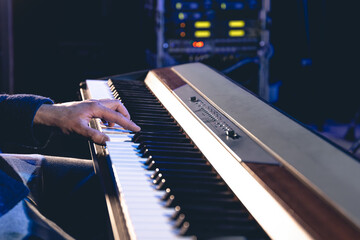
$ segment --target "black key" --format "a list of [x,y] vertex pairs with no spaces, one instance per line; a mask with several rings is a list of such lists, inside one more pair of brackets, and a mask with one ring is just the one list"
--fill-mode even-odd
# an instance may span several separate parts
[[176,195],[174,196],[183,195],[190,195],[194,197],[198,197],[198,196],[202,197],[213,198],[219,198],[217,197],[225,198],[229,198],[235,199],[235,197],[233,193],[229,191],[221,191],[215,192],[210,190],[204,189],[179,188],[175,189],[174,189],[167,188],[164,195],[160,198],[164,201],[168,200],[171,195]]
[[186,163],[195,164],[197,163],[202,164],[206,164],[207,162],[206,160],[199,157],[200,158],[196,158],[181,156],[183,157],[169,156],[151,156],[145,161],[145,165],[149,165],[153,162],[152,161],[166,162],[179,163],[179,164]]
[[181,235],[190,236],[194,235],[197,236],[207,237],[226,236],[245,236],[250,237],[263,236],[262,231],[259,232],[260,228],[256,225],[247,226],[236,226],[224,224],[198,224],[186,222],[182,226],[180,232]]
[[143,145],[144,146],[149,145],[163,147],[194,147],[194,145],[193,144],[189,142],[185,143],[171,142],[166,142],[148,141],[140,141],[140,143],[138,147],[138,149],[141,149]]
[[175,227],[179,228],[182,227],[183,223],[187,221],[192,224],[196,224],[200,225],[201,223],[205,224],[210,225],[224,224],[236,226],[249,227],[251,228],[256,224],[254,220],[250,219],[246,216],[242,217],[224,216],[220,216],[213,214],[214,215],[200,216],[196,215],[192,216],[186,215],[181,213],[175,222]]
[[184,136],[173,137],[163,136],[156,136],[146,135],[142,135],[136,138],[131,140],[136,143],[140,143],[144,141],[162,142],[169,142],[186,143],[190,143],[190,139],[189,139]]
[[154,184],[159,184],[163,179],[168,180],[173,180],[180,179],[186,181],[200,181],[210,183],[215,183],[221,181],[222,181],[222,179],[216,176],[196,176],[192,175],[176,174],[164,174],[160,173],[153,181]]
[[139,149],[143,146],[149,145],[158,146],[164,146],[173,147],[171,146],[178,147],[194,147],[194,146],[190,141],[188,142],[167,142],[151,141],[143,141],[139,140],[140,144],[139,143],[138,149]]
[[158,174],[162,173],[169,174],[185,174],[203,176],[213,176],[218,174],[216,173],[207,169],[205,170],[187,169],[174,169],[166,168],[168,169],[162,168],[156,168],[154,172],[151,176],[152,179],[156,179],[158,175]]
[[228,190],[227,186],[224,182],[210,183],[199,181],[195,181],[177,180],[170,180],[162,179],[162,181],[157,185],[156,189],[160,190],[164,190],[167,188],[173,189],[179,188],[183,188],[187,187],[205,189],[216,191],[224,191]]
[[152,117],[167,118],[171,118],[169,114],[167,113],[160,113],[162,112],[153,113],[149,111],[150,112],[138,112],[134,111],[136,112],[130,113],[132,118],[133,119],[134,119],[138,117]]
[[138,93],[129,93],[125,94],[124,92],[118,92],[118,94],[119,94],[129,102],[134,102],[138,99],[146,100],[147,101],[156,103],[160,103],[156,97],[150,94]]
[[181,206],[177,206],[173,209],[175,210],[171,218],[175,220],[179,217],[180,214],[191,215],[200,215],[205,216],[214,214],[218,216],[226,216],[243,217],[247,217],[250,215],[249,214],[243,206],[238,207],[234,208],[226,208],[226,206],[195,206],[191,204],[187,204],[183,203]]
[[153,105],[151,104],[147,105],[143,104],[139,105],[141,104],[133,105],[135,104],[124,104],[129,111],[133,110],[138,111],[145,112],[143,111],[160,112],[166,112],[162,106]]
[[160,145],[140,144],[138,147],[138,148],[142,154],[145,150],[149,149],[154,150],[161,150],[172,151],[170,150],[179,151],[200,151],[197,149],[193,147],[195,146],[164,146]]
[[148,109],[150,108],[153,109],[165,110],[161,103],[156,100],[148,99],[126,99],[126,101],[122,101],[125,106],[129,108],[136,109],[136,108],[143,109],[141,108]]
[[166,205],[167,207],[171,207],[182,206],[182,204],[191,204],[194,206],[204,205],[209,206],[215,206],[213,205],[219,206],[223,206],[232,207],[236,208],[241,206],[238,200],[232,199],[234,198],[220,197],[216,197],[210,198],[203,196],[197,196],[197,197],[185,195],[181,195],[175,196],[176,195],[171,195],[167,200]]
[[170,121],[166,120],[163,121],[162,119],[152,120],[141,120],[137,119],[136,122],[138,124],[158,124],[173,125],[177,125],[174,121]]
[[143,157],[148,157],[152,156],[154,158],[162,156],[170,157],[189,158],[200,158],[203,156],[202,153],[197,150],[190,150],[185,151],[171,150],[153,149],[146,149],[143,153]]
[[124,104],[124,105],[128,105],[147,104],[153,104],[158,106],[162,106],[158,99],[152,95],[148,94],[141,93],[139,94],[133,93],[135,94],[126,95],[122,93],[120,93],[121,99]]
[[144,130],[154,130],[163,131],[174,130],[179,131],[181,130],[179,126],[174,124],[149,124],[145,123],[143,124],[137,124]]
[[[136,114],[131,114],[131,116],[134,115],[134,116],[138,115],[142,115],[146,113],[153,114],[159,114],[168,115],[168,114],[167,110],[163,109],[150,109],[142,108],[144,109],[140,108],[134,108],[135,112],[136,111],[142,112],[138,114],[134,113]],[[126,106],[125,103],[124,105]],[[133,108],[128,108],[131,109]]]
[[179,169],[194,170],[204,170],[211,171],[212,169],[212,167],[211,166],[207,164],[197,163],[180,163],[174,162],[160,161],[156,161],[152,160],[147,169],[150,170],[154,170],[157,168]]
[[159,132],[143,131],[143,130],[141,131],[136,133],[133,138],[135,140],[139,137],[143,136],[142,135],[151,136],[158,137],[156,136],[171,137],[177,137],[186,138],[186,136],[181,132]]
[[[174,122],[175,120],[169,116],[163,117],[150,116],[146,115],[146,116],[137,115],[136,118],[136,120],[142,120],[155,121],[170,122]],[[134,119],[134,116],[131,114],[132,119]]]

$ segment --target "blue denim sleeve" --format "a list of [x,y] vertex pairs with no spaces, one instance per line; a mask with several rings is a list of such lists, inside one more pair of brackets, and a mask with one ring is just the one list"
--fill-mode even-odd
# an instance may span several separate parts
[[37,134],[37,136],[48,136],[39,138],[35,137],[33,123],[34,117],[37,111],[42,104],[52,104],[53,102],[51,99],[44,97],[33,95],[24,94],[12,95],[0,94],[0,146],[14,145],[20,145],[34,147],[43,147],[46,143],[51,132],[51,128],[45,128],[40,131],[47,132],[45,133]]

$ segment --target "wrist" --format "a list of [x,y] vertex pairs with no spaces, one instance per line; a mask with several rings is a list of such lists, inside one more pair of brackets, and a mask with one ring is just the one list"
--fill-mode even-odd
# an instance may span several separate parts
[[42,125],[49,126],[53,125],[54,117],[51,113],[54,106],[51,104],[42,104],[37,111],[34,117],[33,124],[36,125]]

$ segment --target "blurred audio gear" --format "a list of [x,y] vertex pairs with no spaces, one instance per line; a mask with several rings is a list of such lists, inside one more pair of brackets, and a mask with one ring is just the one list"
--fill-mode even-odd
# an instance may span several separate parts
[[267,14],[270,10],[270,0],[192,0],[145,0],[146,18],[144,22],[147,35],[150,39],[147,43],[147,60],[151,67],[161,67],[190,62],[203,62],[221,71],[238,68],[245,59],[245,63],[254,62],[258,65],[258,80],[256,92],[264,98],[268,100],[268,66],[269,32],[266,28]]

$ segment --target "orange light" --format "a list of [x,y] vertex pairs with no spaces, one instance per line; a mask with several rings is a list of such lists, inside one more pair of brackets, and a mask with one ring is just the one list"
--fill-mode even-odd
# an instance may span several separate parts
[[186,36],[185,32],[181,32],[180,35],[181,37],[185,37]]
[[193,47],[196,48],[200,48],[204,47],[204,42],[202,41],[194,41],[192,44]]
[[186,24],[182,22],[181,24],[180,22],[180,27],[183,28],[187,27],[186,26]]

